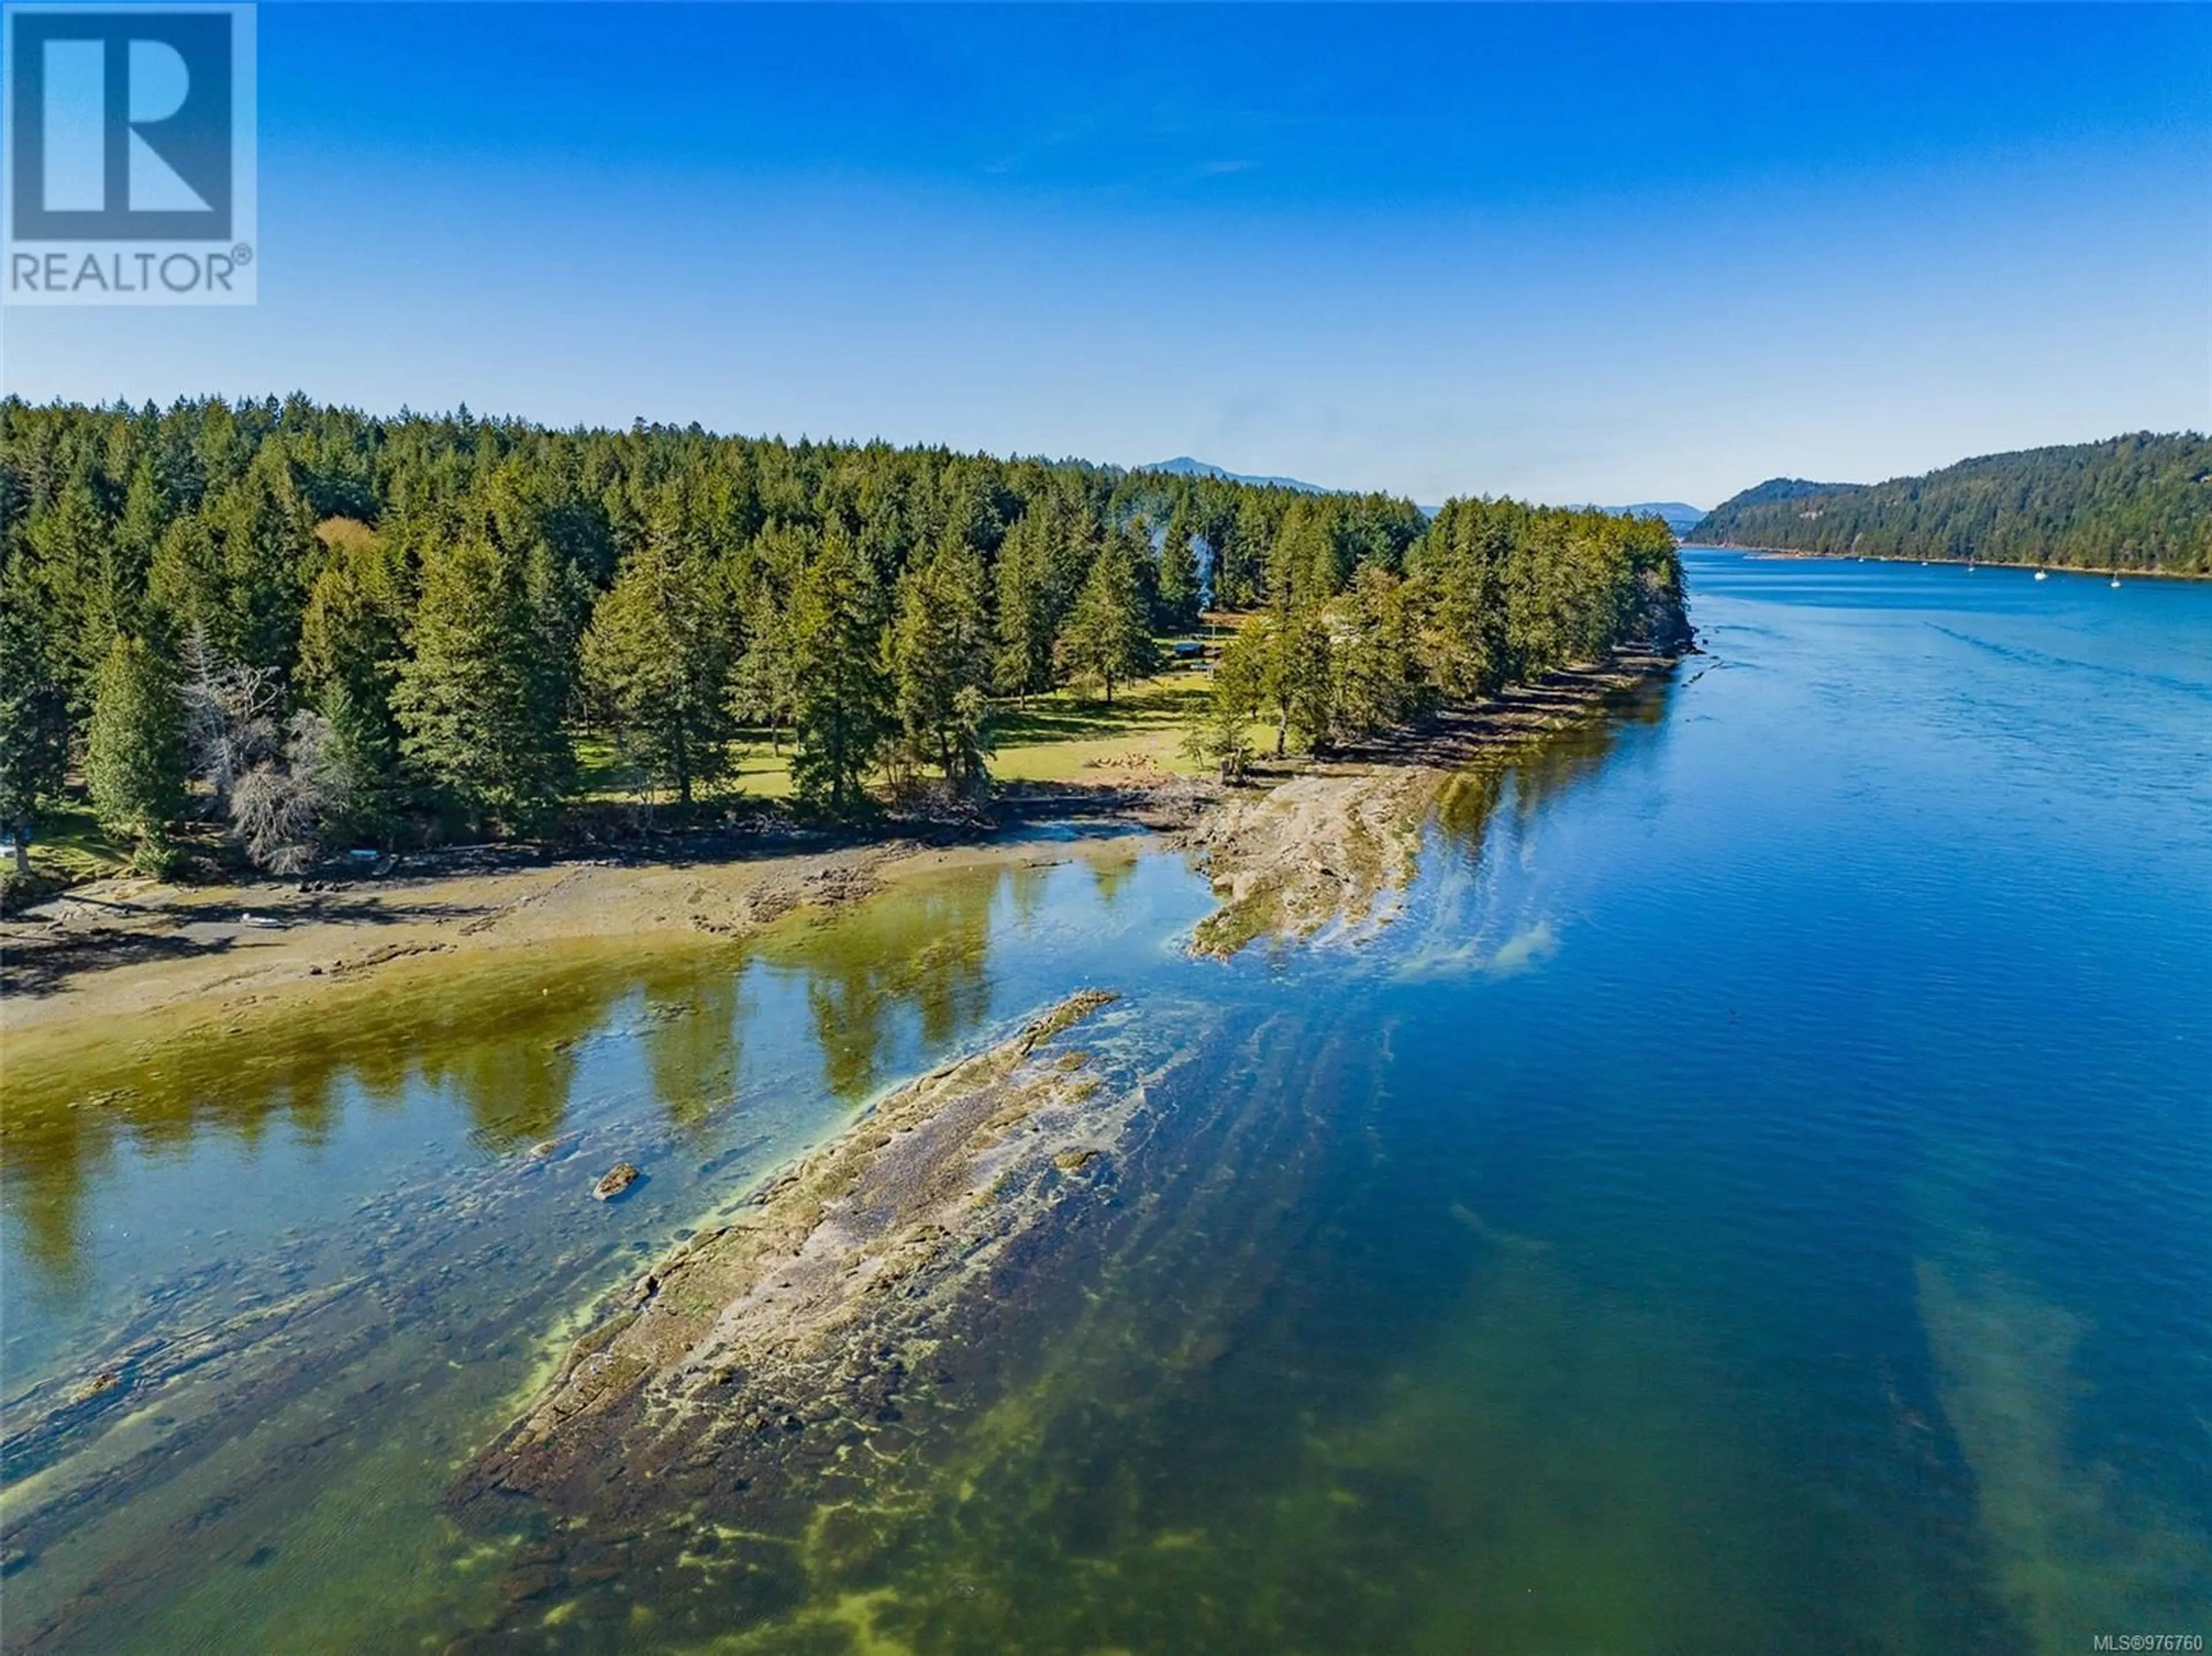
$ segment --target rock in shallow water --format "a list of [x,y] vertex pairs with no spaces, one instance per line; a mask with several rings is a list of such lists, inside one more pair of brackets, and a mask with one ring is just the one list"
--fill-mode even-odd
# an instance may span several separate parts
[[597,1181],[592,1190],[593,1198],[603,1202],[611,1200],[624,1193],[640,1177],[640,1169],[634,1163],[625,1161],[617,1163]]

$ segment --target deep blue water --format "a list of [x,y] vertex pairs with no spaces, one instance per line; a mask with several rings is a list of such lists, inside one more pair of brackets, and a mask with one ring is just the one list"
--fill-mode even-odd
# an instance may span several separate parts
[[[292,1264],[298,1289],[382,1272],[380,1309],[304,1323],[310,1341],[361,1349],[304,1376],[283,1411],[87,1501],[75,1533],[9,1576],[10,1626],[46,1630],[43,1649],[414,1649],[494,1625],[501,1648],[1468,1652],[2087,1651],[2099,1633],[2212,1634],[2212,586],[1899,565],[1767,561],[1692,549],[1685,555],[1704,653],[1601,722],[1458,783],[1437,814],[1401,917],[1370,937],[1252,949],[1224,966],[1182,951],[1207,898],[1178,856],[1120,844],[1026,873],[947,873],[798,935],[663,974],[514,986],[514,1002],[471,1035],[423,1035],[386,1067],[339,1059],[285,1095],[194,1095],[195,1114],[79,1112],[68,1146],[8,1167],[8,1389],[77,1362],[183,1271]],[[1088,982],[1127,993],[1103,1061],[1146,1083],[1164,1127],[1121,1187],[1129,1216],[1112,1248],[1040,1289],[1035,1326],[1007,1334],[1007,1389],[929,1466],[886,1471],[881,1500],[792,1543],[804,1592],[770,1602],[726,1579],[603,1584],[519,1623],[436,1505],[453,1463],[500,1422],[556,1324],[880,1087]],[[526,1168],[523,1146],[564,1130],[654,1174],[618,1220]]]

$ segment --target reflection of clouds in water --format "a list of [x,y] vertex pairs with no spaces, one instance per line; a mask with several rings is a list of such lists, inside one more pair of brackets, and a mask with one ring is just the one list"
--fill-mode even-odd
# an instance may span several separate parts
[[1532,970],[1557,954],[1559,944],[1556,931],[1548,919],[1540,920],[1506,940],[1480,968],[1489,976],[1510,976]]
[[1534,970],[1557,954],[1560,943],[1541,869],[1542,817],[1516,765],[1469,773],[1458,779],[1440,805],[1433,831],[1423,850],[1430,899],[1412,907],[1425,935],[1397,959],[1389,975],[1401,981],[1513,977]]
[[1453,944],[1434,942],[1409,954],[1393,975],[1401,980],[1479,976],[1498,979],[1517,976],[1535,970],[1556,955],[1560,947],[1559,933],[1547,917],[1520,928],[1495,947],[1490,947],[1484,934]]

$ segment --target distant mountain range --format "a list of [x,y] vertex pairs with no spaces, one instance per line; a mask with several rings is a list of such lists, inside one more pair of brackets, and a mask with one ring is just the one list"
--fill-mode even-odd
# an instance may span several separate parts
[[1138,470],[1200,477],[1208,477],[1254,486],[1282,488],[1317,494],[1343,494],[1353,491],[1334,489],[1291,477],[1242,474],[1187,456],[1179,456],[1175,458],[1138,467]]
[[2138,433],[2092,443],[2054,446],[1975,458],[1932,472],[1871,484],[1828,483],[1778,477],[1741,492],[1692,526],[1686,538],[1705,543],[1869,557],[2042,564],[2212,573],[2212,441],[2197,434]]
[[1708,516],[1703,509],[1680,501],[1649,501],[1620,506],[1588,505],[1574,508],[1595,510],[1612,515],[1626,517],[1656,516],[1662,519],[1678,537],[1686,536],[1689,530]]
[[[1316,494],[1351,494],[1358,491],[1334,488],[1290,477],[1237,473],[1187,455],[1135,468],[1139,470],[1199,477],[1209,477],[1256,486],[1284,488]],[[1620,516],[1658,515],[1679,537],[1707,515],[1701,508],[1678,501],[1638,503],[1626,506],[1574,507],[1570,509],[1593,509]],[[1440,507],[1423,505],[1419,510],[1433,518]]]

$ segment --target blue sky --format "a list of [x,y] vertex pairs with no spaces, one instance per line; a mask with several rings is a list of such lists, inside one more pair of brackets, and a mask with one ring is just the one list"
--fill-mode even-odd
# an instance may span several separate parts
[[302,391],[376,409],[470,406],[564,423],[661,419],[726,430],[915,440],[1136,464],[1187,452],[1231,467],[1417,495],[1498,491],[1549,500],[1717,499],[1774,473],[1874,479],[1990,450],[2212,422],[2212,8],[2199,6],[899,8],[319,6],[260,7],[260,304],[252,310],[9,310],[4,384],[30,398]]

